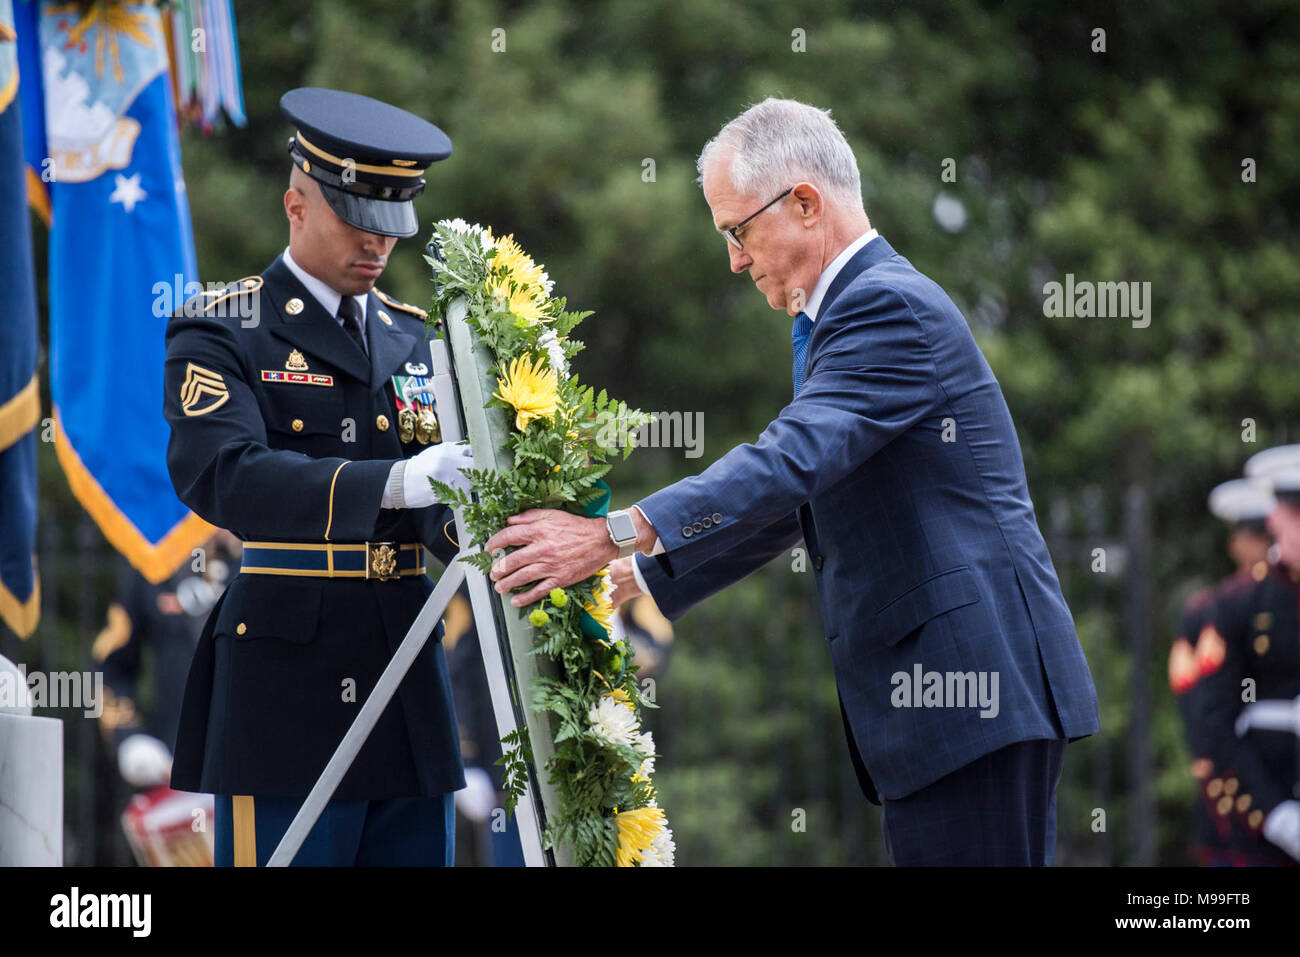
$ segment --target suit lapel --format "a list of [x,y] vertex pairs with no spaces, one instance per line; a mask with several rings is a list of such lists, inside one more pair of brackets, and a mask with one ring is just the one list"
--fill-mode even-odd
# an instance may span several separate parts
[[367,332],[370,355],[370,383],[373,392],[379,390],[409,357],[416,345],[416,337],[399,329],[396,325],[387,324],[378,318],[378,313],[384,306],[372,290],[367,299]]
[[[279,319],[270,326],[271,333],[290,342],[312,356],[324,360],[362,382],[370,380],[370,364],[335,318],[329,315],[312,294],[301,284],[284,263],[282,257],[278,257],[263,275],[266,291],[272,301]],[[303,308],[296,316],[285,310],[286,303],[295,298],[301,301]]]

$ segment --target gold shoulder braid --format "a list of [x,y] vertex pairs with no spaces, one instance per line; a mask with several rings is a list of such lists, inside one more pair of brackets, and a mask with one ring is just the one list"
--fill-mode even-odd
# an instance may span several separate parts
[[403,310],[422,319],[427,319],[428,313],[424,310],[413,305],[401,302],[393,299],[376,287],[374,291],[379,299],[391,308]]
[[197,298],[204,300],[200,307],[203,312],[207,312],[215,306],[234,296],[251,293],[261,289],[264,282],[260,275],[255,275],[242,278],[224,289],[200,293]]

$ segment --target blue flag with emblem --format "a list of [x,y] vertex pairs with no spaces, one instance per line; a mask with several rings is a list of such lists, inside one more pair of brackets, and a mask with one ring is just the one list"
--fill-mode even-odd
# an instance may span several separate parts
[[22,638],[30,636],[39,618],[39,586],[34,563],[37,470],[35,429],[41,414],[36,374],[37,320],[33,261],[24,169],[21,117],[18,96],[20,77],[12,0],[0,0],[0,244],[5,252],[0,258],[0,289],[4,290],[5,306],[0,319],[0,618]]
[[171,312],[199,286],[181,162],[165,37],[158,8],[151,3],[19,3],[18,32],[40,72],[41,96],[23,98],[24,108],[43,114],[28,127],[41,130],[40,141],[27,144],[28,164],[49,198],[50,374],[57,456],[74,493],[110,541],[145,576],[156,583],[171,574],[211,533],[212,527],[188,511],[175,496],[166,465],[168,429],[162,414],[165,325]]

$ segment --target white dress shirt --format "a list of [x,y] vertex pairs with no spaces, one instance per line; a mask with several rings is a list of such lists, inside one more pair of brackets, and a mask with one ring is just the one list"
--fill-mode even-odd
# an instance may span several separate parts
[[[325,310],[331,316],[342,326],[342,319],[337,316],[343,295],[323,281],[307,272],[294,260],[287,246],[282,256],[289,269]],[[368,351],[367,316],[367,295],[352,296],[359,308],[360,324],[363,340]]]
[[[876,229],[872,228],[860,236],[843,249],[821,273],[803,310],[815,324],[823,299],[830,286],[840,272],[859,251],[879,235]],[[635,581],[643,593],[649,594],[649,590],[636,560],[636,555],[633,555],[632,568]],[[666,550],[657,536],[651,555],[658,555]],[[638,512],[645,518],[644,512],[634,505]]]

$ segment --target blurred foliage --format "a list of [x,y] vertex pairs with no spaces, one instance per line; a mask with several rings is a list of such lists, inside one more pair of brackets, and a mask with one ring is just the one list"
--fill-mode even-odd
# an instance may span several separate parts
[[[518,235],[577,308],[595,309],[575,371],[643,409],[707,410],[704,457],[688,460],[677,450],[643,449],[611,475],[617,505],[706,466],[738,442],[752,440],[789,399],[788,321],[727,270],[727,258],[695,181],[698,149],[727,120],[766,95],[790,96],[831,110],[856,152],[872,225],[960,305],[1001,383],[1021,436],[1032,493],[1053,552],[1101,693],[1103,733],[1069,749],[1060,795],[1061,862],[1132,863],[1134,695],[1149,699],[1149,781],[1157,802],[1159,860],[1181,864],[1192,788],[1163,664],[1179,600],[1195,585],[1228,572],[1220,531],[1203,506],[1210,486],[1236,474],[1250,452],[1299,437],[1297,212],[1300,208],[1300,7],[1282,0],[1238,4],[1193,0],[1046,8],[1030,1],[863,3],[835,0],[429,3],[389,0],[235,3],[250,124],[207,139],[186,132],[183,151],[203,281],[259,273],[288,242],[281,204],[289,168],[279,95],[300,84],[347,88],[395,103],[437,122],[455,143],[452,158],[432,168],[417,208],[423,222],[454,215]],[[879,813],[865,805],[852,779],[809,577],[776,563],[680,621],[672,666],[660,681],[658,778],[684,863],[879,863]],[[1151,282],[1151,326],[1135,329],[1127,319],[1045,318],[1043,284],[1075,280]],[[1090,548],[1122,541],[1125,492],[1138,485],[1149,495],[1149,622],[1125,617],[1126,572],[1090,573]],[[397,298],[426,305],[431,295],[420,247],[425,237],[398,245],[382,287]],[[935,203],[961,203],[965,223],[949,232],[935,217]],[[1143,670],[1131,658],[1132,635],[1152,630]],[[791,831],[792,808],[807,810],[807,833]],[[1090,830],[1093,808],[1107,810],[1107,832]],[[41,508],[69,501],[60,480]],[[1258,182],[1242,182],[1244,158],[1257,162]],[[1242,442],[1243,419],[1257,423],[1257,443]],[[806,31],[806,53],[792,50],[792,30]],[[1093,29],[1105,29],[1106,52],[1093,52]],[[940,180],[944,159],[955,161],[956,182]]]

